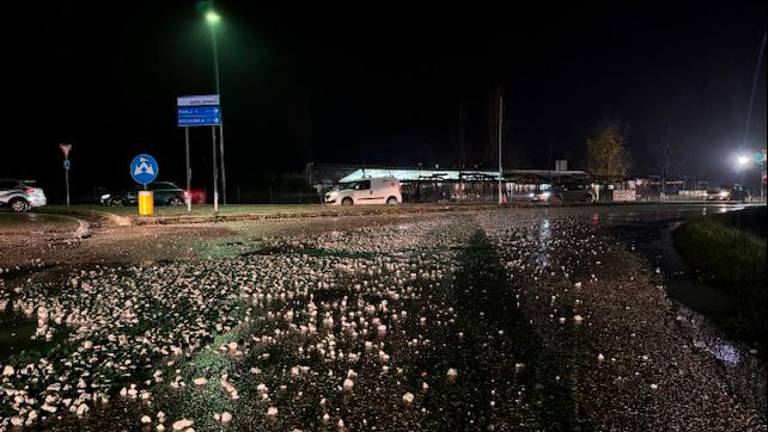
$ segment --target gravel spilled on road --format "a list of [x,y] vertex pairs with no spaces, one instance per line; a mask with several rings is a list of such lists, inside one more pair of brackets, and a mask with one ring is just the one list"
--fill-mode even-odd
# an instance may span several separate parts
[[37,322],[36,338],[56,342],[51,350],[1,359],[0,430],[19,425],[57,429],[240,430],[598,430],[766,430],[754,411],[735,403],[717,372],[717,364],[694,351],[678,327],[662,291],[654,285],[649,271],[602,232],[579,219],[549,219],[544,212],[529,212],[512,218],[507,211],[421,218],[396,224],[263,239],[263,250],[232,259],[195,260],[139,266],[99,266],[71,272],[66,282],[34,282],[0,293],[0,303]]

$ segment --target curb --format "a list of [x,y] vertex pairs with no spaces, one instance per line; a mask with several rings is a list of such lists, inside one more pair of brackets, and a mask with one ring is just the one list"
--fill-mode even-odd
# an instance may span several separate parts
[[130,216],[134,225],[159,225],[186,224],[252,221],[282,220],[329,217],[382,216],[391,215],[432,213],[479,210],[488,210],[500,208],[496,205],[488,206],[472,206],[436,206],[413,208],[394,208],[390,209],[374,208],[361,209],[356,211],[337,211],[329,210],[319,211],[297,212],[256,213],[207,215],[187,215],[150,217]]
[[[72,209],[52,209],[43,207],[35,211],[42,214],[70,216],[87,220],[98,223],[104,223],[108,225],[121,226],[129,226],[133,225],[132,219],[130,217],[122,216],[112,213],[96,210]],[[90,231],[90,227],[88,227],[89,233]]]

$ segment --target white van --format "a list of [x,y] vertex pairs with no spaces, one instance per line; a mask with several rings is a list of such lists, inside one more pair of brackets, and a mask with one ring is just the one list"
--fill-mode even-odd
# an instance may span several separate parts
[[364,204],[397,204],[402,203],[401,186],[400,181],[393,177],[381,177],[379,178],[369,178],[341,185],[337,187],[333,190],[325,194],[324,201],[327,204],[343,205]]

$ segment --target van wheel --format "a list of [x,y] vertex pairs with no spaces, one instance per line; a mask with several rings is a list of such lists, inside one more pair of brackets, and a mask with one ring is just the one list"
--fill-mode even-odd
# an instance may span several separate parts
[[173,197],[168,201],[168,205],[173,206],[179,206],[184,204],[184,201],[177,197]]
[[123,199],[118,197],[119,198],[112,198],[109,202],[109,206],[123,206],[125,203]]
[[353,201],[352,198],[348,197],[345,197],[341,202],[342,205],[353,205]]
[[18,213],[25,212],[28,208],[28,204],[24,199],[20,198],[16,198],[12,200],[11,200],[9,204],[12,211]]
[[386,200],[386,204],[389,205],[394,205],[398,204],[398,201],[396,197],[390,197]]

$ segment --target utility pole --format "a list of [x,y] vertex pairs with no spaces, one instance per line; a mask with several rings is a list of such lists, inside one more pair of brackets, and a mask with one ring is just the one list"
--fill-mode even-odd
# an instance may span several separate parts
[[[221,162],[221,176],[223,205],[227,203],[225,164],[224,141],[224,128],[223,113],[221,101],[220,75],[219,70],[218,52],[216,31],[214,23],[209,26],[211,33],[212,49],[213,53],[214,71],[216,93],[219,98],[219,116],[220,120],[219,127],[219,145]],[[210,6],[211,10],[215,10],[213,0],[210,0]]]
[[466,162],[467,157],[464,140],[464,135],[463,100],[459,99],[458,111],[457,140],[458,146],[459,160],[460,168],[462,168]]
[[503,118],[503,97],[500,92],[499,98],[498,113],[498,160],[499,164],[498,181],[498,203],[503,204],[502,181],[503,170],[502,165],[502,140]]

